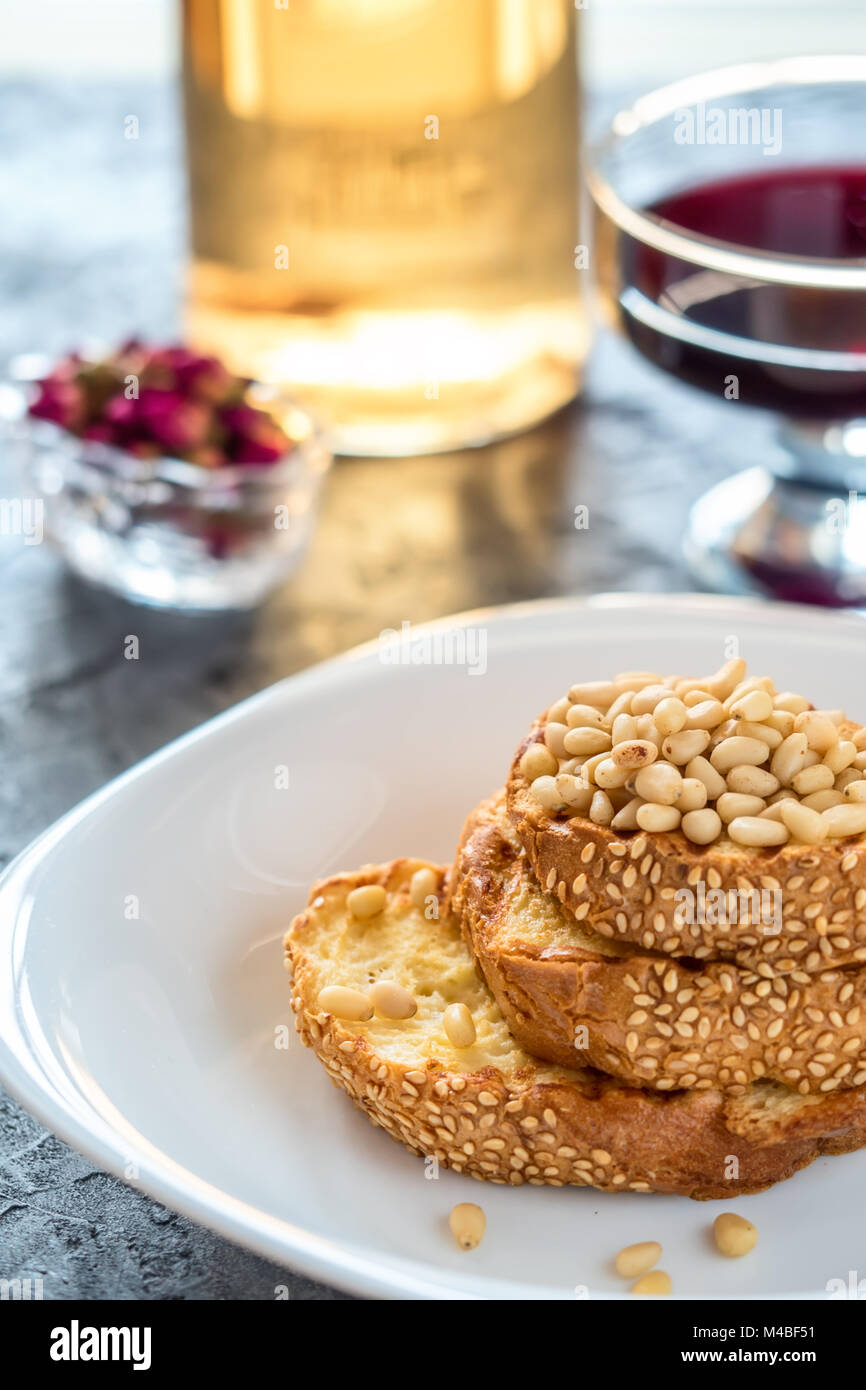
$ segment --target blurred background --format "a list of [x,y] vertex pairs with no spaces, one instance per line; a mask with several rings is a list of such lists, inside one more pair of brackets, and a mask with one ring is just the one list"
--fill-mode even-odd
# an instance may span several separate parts
[[[773,420],[705,397],[645,364],[629,346],[598,330],[579,399],[534,428],[480,449],[337,460],[324,483],[321,511],[305,561],[260,606],[242,613],[184,614],[134,606],[73,579],[54,548],[0,533],[0,749],[0,866],[79,799],[166,742],[258,688],[391,628],[493,603],[609,590],[678,591],[695,587],[679,551],[689,505],[732,467],[760,463],[773,447]],[[92,338],[114,345],[132,335],[165,343],[179,337],[187,273],[188,226],[180,82],[180,5],[173,0],[4,1],[0,75],[0,369],[23,351],[58,355]],[[0,1275],[43,1277],[46,1297],[270,1297],[283,1275],[94,1171],[0,1094]],[[598,130],[622,102],[662,82],[730,62],[797,53],[866,51],[866,9],[859,0],[815,6],[814,0],[593,0],[579,13],[586,130]],[[8,449],[0,457],[0,495],[16,496],[14,461]],[[339,1297],[293,1276],[294,1298]],[[140,661],[122,659],[127,634],[139,637]],[[124,121],[137,117],[137,139],[124,138]],[[589,525],[575,528],[579,507],[588,508]]]

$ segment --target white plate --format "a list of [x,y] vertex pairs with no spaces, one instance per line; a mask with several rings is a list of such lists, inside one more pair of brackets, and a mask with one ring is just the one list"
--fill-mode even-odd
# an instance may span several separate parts
[[[44,1122],[98,1164],[230,1238],[341,1287],[369,1295],[415,1297],[558,1298],[622,1296],[609,1259],[626,1242],[661,1237],[677,1292],[686,1296],[823,1296],[828,1279],[845,1279],[863,1258],[865,1153],[824,1160],[767,1193],[735,1201],[760,1229],[758,1250],[746,1261],[725,1262],[711,1249],[707,1228],[724,1203],[567,1189],[485,1187],[449,1173],[425,1181],[423,1166],[357,1113],[295,1038],[282,1050],[274,1042],[290,1015],[279,942],[316,875],[406,853],[448,859],[467,810],[503,780],[512,748],[536,711],[577,678],[601,678],[622,667],[699,671],[720,665],[733,638],[753,668],[822,702],[864,717],[864,625],[817,611],[698,597],[614,597],[524,606],[465,616],[454,622],[487,643],[485,673],[449,664],[386,664],[376,644],[283,682],[176,742],[91,798],[39,839],[0,879],[0,1081]],[[469,1256],[454,1247],[444,1221],[453,1203],[481,1199],[489,1217],[485,1242]],[[414,634],[453,631],[447,622]],[[274,786],[284,765],[289,789]]]

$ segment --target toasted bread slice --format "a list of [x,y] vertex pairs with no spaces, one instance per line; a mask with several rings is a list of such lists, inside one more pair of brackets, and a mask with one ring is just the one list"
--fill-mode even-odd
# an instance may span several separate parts
[[866,1083],[866,968],[856,967],[767,978],[731,963],[690,961],[650,952],[594,932],[588,918],[580,922],[537,882],[506,812],[504,793],[475,809],[465,825],[452,878],[452,900],[467,940],[513,1034],[531,1053],[564,1065],[585,1062],[633,1084],[664,1090],[715,1087],[742,1095],[751,1082],[767,1077],[805,1094],[824,1094]]
[[[615,831],[579,815],[563,818],[549,816],[535,799],[519,764],[529,745],[544,742],[544,717],[535,724],[515,754],[506,790],[509,814],[541,887],[555,894],[578,921],[590,921],[596,933],[670,955],[732,960],[767,977],[799,971],[814,972],[833,966],[866,963],[866,836],[807,845],[791,842],[776,848],[751,849],[723,837],[704,847],[691,843],[682,832]],[[695,899],[695,911],[684,905],[683,890],[691,890]],[[721,893],[733,908],[717,911]]]
[[[436,869],[442,906],[438,921],[410,901],[410,879],[423,862],[403,859],[330,878],[314,886],[308,908],[294,920],[286,939],[287,962],[294,975],[292,1001],[299,1036],[320,1058],[333,1080],[378,1125],[413,1152],[471,1176],[500,1183],[594,1186],[609,1191],[661,1191],[708,1199],[761,1190],[825,1154],[846,1152],[866,1144],[866,1092],[862,1089],[804,1098],[768,1081],[755,1084],[740,1098],[709,1090],[660,1093],[629,1087],[592,1069],[566,1069],[534,1060],[512,1038],[492,994],[477,971],[454,916],[445,908],[445,870]],[[404,1021],[347,1022],[321,1006],[320,991],[338,984],[363,992],[384,978],[395,981],[415,997],[418,1012]],[[444,1009],[463,1002],[474,1017],[477,1039],[472,1047],[456,1049],[442,1026]],[[346,905],[351,890],[372,883],[386,889],[384,909],[360,921]]]

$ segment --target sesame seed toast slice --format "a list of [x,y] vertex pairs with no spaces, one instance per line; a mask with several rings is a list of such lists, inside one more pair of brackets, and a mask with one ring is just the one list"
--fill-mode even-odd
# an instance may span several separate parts
[[[544,742],[545,720],[542,716],[521,743],[514,758],[506,787],[508,812],[540,885],[556,897],[578,922],[589,921],[597,934],[672,956],[732,960],[768,978],[797,971],[813,972],[836,966],[866,963],[866,835],[808,845],[792,841],[773,848],[750,848],[723,837],[705,846],[694,844],[680,831],[618,831],[579,815],[549,815],[536,800],[520,765],[527,748]],[[843,731],[852,732],[860,726],[846,725]]]
[[[801,1097],[769,1082],[757,1083],[741,1097],[727,1097],[715,1089],[664,1094],[631,1087],[590,1068],[565,1068],[535,1060],[514,1040],[488,987],[476,969],[455,917],[447,908],[447,871],[416,860],[403,860],[332,877],[313,886],[308,907],[294,920],[285,941],[286,963],[293,976],[292,1005],[300,1038],[315,1052],[333,1080],[373,1122],[417,1156],[431,1157],[457,1172],[498,1183],[593,1186],[608,1191],[658,1191],[708,1199],[761,1190],[824,1154],[846,1152],[866,1144],[866,1095],[862,1089],[821,1098]],[[418,1009],[411,1019],[348,1021],[321,1006],[321,991],[334,985],[362,993],[386,978],[414,996]],[[446,1007],[464,1003],[475,1022],[476,1043],[459,1050],[450,1043],[442,1021]],[[384,905],[376,914],[359,920],[346,902],[354,888],[373,884],[385,889]],[[438,889],[421,908],[412,903],[411,878],[420,868],[433,869]]]
[[803,1095],[822,1095],[866,1084],[866,968],[854,967],[766,978],[737,964],[676,958],[600,934],[540,888],[506,810],[504,792],[472,812],[464,828],[452,877],[452,904],[475,957],[515,1037],[532,1053],[563,1065],[586,1063],[633,1084],[661,1090],[717,1088],[741,1096],[754,1081],[767,1077]]

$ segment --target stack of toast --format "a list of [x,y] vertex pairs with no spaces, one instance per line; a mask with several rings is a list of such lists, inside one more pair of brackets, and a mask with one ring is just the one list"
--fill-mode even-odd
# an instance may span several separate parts
[[503,789],[471,811],[451,867],[404,858],[320,881],[285,939],[296,1025],[331,1077],[372,1120],[414,1153],[468,1175],[500,1183],[593,1186],[607,1191],[670,1192],[703,1199],[761,1190],[825,1154],[848,1152],[866,1144],[866,732],[835,711],[820,711],[732,661],[712,676],[692,679],[638,672],[575,688],[551,706],[520,742]]

